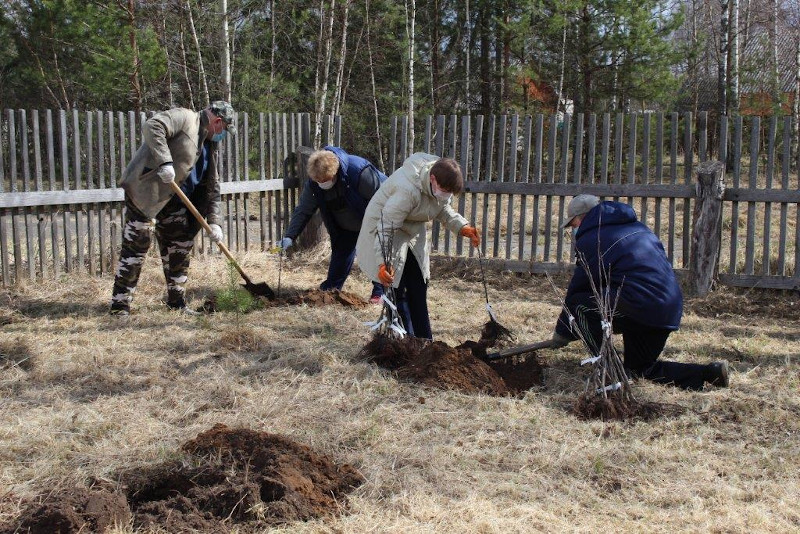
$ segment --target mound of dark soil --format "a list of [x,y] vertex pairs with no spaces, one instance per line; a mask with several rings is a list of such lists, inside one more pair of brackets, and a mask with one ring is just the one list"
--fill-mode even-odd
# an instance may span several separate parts
[[183,457],[163,464],[125,471],[118,475],[123,493],[104,490],[75,489],[50,496],[44,504],[27,509],[17,527],[7,531],[52,533],[103,532],[115,524],[127,524],[132,519],[134,529],[158,529],[172,533],[195,532],[229,532],[234,525],[242,532],[262,531],[270,526],[336,514],[347,508],[347,494],[365,480],[352,466],[335,464],[331,459],[282,436],[246,429],[233,429],[219,423],[181,446]]
[[615,395],[606,396],[584,394],[577,398],[573,406],[573,413],[580,418],[586,420],[592,419],[609,420],[626,420],[637,419],[647,421],[661,417],[678,415],[684,411],[683,407],[677,405],[642,401],[635,399],[627,400]]
[[409,337],[399,339],[376,335],[360,352],[359,357],[396,373],[399,378],[443,389],[453,389],[468,393],[482,393],[499,396],[520,394],[531,388],[542,384],[543,374],[543,363],[535,353],[508,359],[488,362],[484,360],[488,348],[496,344],[498,334],[505,334],[504,329],[497,328],[497,323],[488,322],[484,327],[480,341],[468,341],[456,347],[450,347],[446,343]]
[[9,528],[7,532],[26,532],[43,534],[89,532],[103,532],[116,525],[124,526],[130,521],[131,511],[124,495],[104,489],[72,488],[49,494],[42,504],[28,506],[23,512],[18,528]]

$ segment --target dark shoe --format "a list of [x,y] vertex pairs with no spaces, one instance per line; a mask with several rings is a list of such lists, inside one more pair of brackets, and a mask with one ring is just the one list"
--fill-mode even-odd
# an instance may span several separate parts
[[130,315],[130,310],[129,306],[120,304],[115,302],[110,306],[109,314],[113,316],[117,316],[126,317]]
[[719,362],[714,362],[706,366],[705,377],[705,381],[717,387],[729,387],[729,366],[727,361],[721,361]]

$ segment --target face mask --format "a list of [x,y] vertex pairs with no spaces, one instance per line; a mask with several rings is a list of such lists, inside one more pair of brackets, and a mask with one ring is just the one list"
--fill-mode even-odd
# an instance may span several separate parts
[[434,195],[437,199],[445,201],[448,201],[452,198],[453,194],[445,191],[438,190],[434,190]]
[[431,190],[433,194],[438,200],[449,201],[452,197],[452,193],[441,190],[435,182],[431,182]]
[[571,233],[571,235],[573,243],[576,242],[578,228],[572,228]]
[[334,177],[334,178],[326,182],[322,183],[317,183],[317,184],[321,189],[326,190],[330,190],[334,186],[336,181],[336,177]]
[[[226,136],[227,132],[227,130],[223,128],[220,132],[213,134],[212,139],[213,142],[219,142],[223,140]],[[221,120],[220,123],[221,125]]]

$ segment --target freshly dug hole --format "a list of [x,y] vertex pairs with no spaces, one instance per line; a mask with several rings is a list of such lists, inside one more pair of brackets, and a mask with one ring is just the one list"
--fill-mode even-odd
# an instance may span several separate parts
[[572,409],[573,413],[578,417],[585,420],[598,419],[605,421],[610,420],[623,420],[638,419],[647,421],[664,416],[673,416],[678,415],[684,411],[683,407],[677,405],[643,401],[637,399],[627,400],[612,393],[605,397],[598,395],[584,394],[577,398]]

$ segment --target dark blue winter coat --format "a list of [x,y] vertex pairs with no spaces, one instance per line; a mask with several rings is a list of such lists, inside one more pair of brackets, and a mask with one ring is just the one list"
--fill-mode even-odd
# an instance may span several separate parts
[[[339,161],[338,179],[345,188],[345,199],[350,209],[357,214],[359,219],[363,218],[369,199],[362,196],[359,192],[359,181],[365,168],[370,167],[376,172],[381,183],[387,179],[386,175],[376,169],[372,163],[359,156],[349,154],[339,147],[331,146],[325,146],[323,149],[334,153]],[[315,181],[309,179],[308,183],[315,198],[324,222],[330,234],[332,228],[337,227],[324,201],[324,192]]]
[[[339,168],[337,172],[337,181],[334,186],[344,199],[348,211],[352,214],[352,218],[359,224],[364,215],[368,203],[372,195],[387,178],[385,174],[380,171],[369,161],[359,156],[349,154],[340,148],[332,146],[326,146],[322,148],[331,152],[338,158]],[[331,239],[335,241],[343,230],[335,219],[325,200],[326,193],[315,181],[308,179],[306,187],[301,194],[299,202],[292,216],[285,236],[294,239],[300,234],[318,208]]]
[[[582,254],[591,270],[595,284],[599,287],[601,283],[599,268],[601,261],[604,270],[610,278],[610,283],[603,282],[603,287],[610,287],[613,296],[620,292],[616,312],[647,326],[678,330],[682,315],[682,294],[672,267],[667,258],[663,245],[655,234],[638,220],[634,210],[627,204],[605,200],[586,214],[579,227],[576,236],[576,253]],[[583,266],[579,264],[575,270],[565,298],[568,303],[571,294],[583,292],[591,293],[590,280]]]

